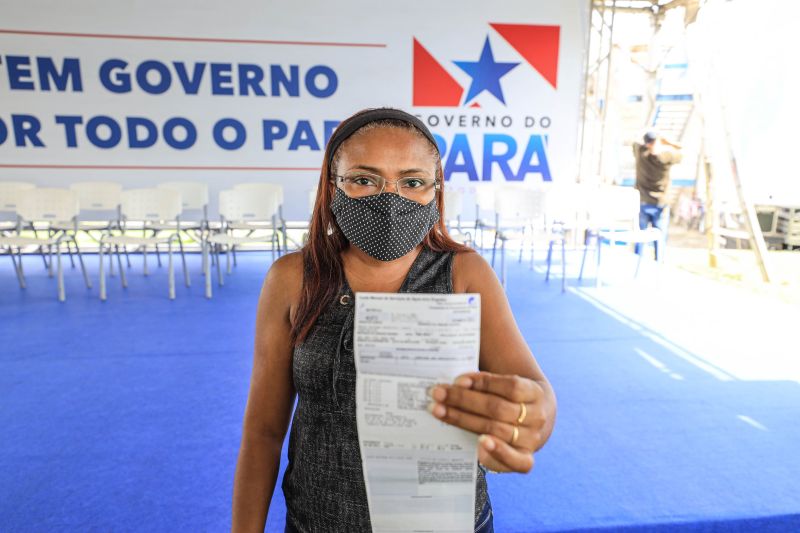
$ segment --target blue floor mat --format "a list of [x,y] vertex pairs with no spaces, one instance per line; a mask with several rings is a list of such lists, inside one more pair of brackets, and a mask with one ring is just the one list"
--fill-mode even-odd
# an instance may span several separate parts
[[[204,298],[197,254],[189,257],[193,287],[183,288],[179,262],[176,268],[177,300],[168,301],[166,271],[151,260],[151,276],[141,276],[141,257],[134,255],[128,290],[121,289],[118,277],[110,278],[108,302],[98,301],[96,256],[86,255],[95,288],[87,291],[77,269],[66,271],[67,302],[57,302],[55,280],[48,278],[38,257],[26,258],[28,289],[19,291],[9,259],[0,259],[0,531],[229,531],[232,484],[250,375],[255,311],[262,279],[271,262],[269,254],[249,253],[239,255],[239,265],[210,301]],[[558,424],[550,443],[536,457],[536,467],[530,475],[490,475],[489,482],[497,532],[563,531],[800,531],[800,385],[795,381],[720,381],[569,291],[562,295],[558,281],[546,285],[542,275],[510,260],[508,267],[509,297],[521,330],[559,394]],[[282,531],[285,512],[279,480],[266,531]],[[661,371],[641,358],[641,351],[666,364],[670,372]],[[742,422],[744,414],[764,425],[762,430]]]

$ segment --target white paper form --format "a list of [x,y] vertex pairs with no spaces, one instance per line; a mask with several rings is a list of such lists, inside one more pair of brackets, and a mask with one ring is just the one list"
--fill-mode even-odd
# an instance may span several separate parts
[[480,294],[357,293],[354,332],[354,350],[357,373],[356,402],[358,433],[372,526],[375,533],[402,532],[474,532],[475,485],[477,470],[477,435],[438,421],[427,410],[427,389],[436,383],[450,382],[460,374],[478,370],[480,338]]

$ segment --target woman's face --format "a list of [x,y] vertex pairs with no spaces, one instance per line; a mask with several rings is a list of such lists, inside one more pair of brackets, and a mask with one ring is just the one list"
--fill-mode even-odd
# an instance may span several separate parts
[[354,136],[346,141],[341,148],[335,175],[343,178],[348,181],[336,180],[338,186],[348,193],[347,184],[363,188],[374,177],[381,177],[385,182],[384,193],[398,193],[395,183],[400,180],[399,189],[402,196],[426,204],[434,197],[433,181],[436,173],[436,160],[427,141],[411,130],[391,127],[379,127]]

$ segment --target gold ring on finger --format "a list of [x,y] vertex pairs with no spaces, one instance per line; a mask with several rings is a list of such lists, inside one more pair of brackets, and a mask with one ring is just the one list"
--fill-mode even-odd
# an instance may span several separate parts
[[520,414],[517,420],[517,424],[523,424],[524,421],[527,415],[527,408],[525,403],[524,402],[520,402]]
[[513,426],[513,432],[512,437],[510,443],[510,445],[514,446],[519,436],[519,429],[517,425]]

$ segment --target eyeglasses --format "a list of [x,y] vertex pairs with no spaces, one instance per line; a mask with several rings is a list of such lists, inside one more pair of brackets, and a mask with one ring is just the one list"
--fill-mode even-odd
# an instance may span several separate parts
[[439,180],[435,178],[405,177],[392,181],[386,179],[378,175],[361,173],[353,176],[334,176],[347,196],[357,198],[381,195],[386,189],[387,182],[393,183],[397,194],[408,199],[421,203],[427,203],[435,197],[435,191],[439,190]]

